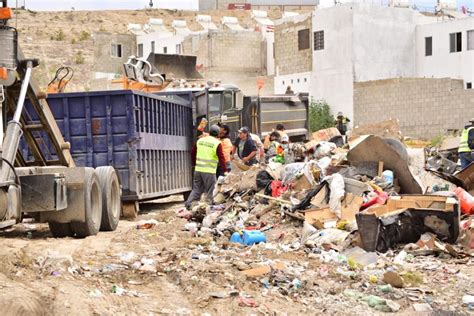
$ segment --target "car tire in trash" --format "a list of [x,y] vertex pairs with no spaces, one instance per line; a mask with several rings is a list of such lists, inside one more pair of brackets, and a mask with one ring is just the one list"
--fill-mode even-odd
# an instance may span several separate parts
[[105,166],[96,168],[96,172],[99,180],[102,198],[102,217],[100,229],[102,231],[113,231],[117,228],[122,210],[121,195],[121,189],[119,179],[114,168],[110,166]]
[[404,162],[408,163],[409,158],[407,149],[403,143],[396,139],[390,138],[383,138],[383,141],[393,149],[397,152]]
[[83,238],[98,234],[101,225],[102,215],[102,195],[101,193],[99,179],[93,168],[85,168],[84,185],[84,190],[85,222],[73,222],[71,225],[76,237]]
[[48,223],[50,231],[53,237],[57,238],[72,237],[74,234],[70,223],[62,223],[50,222]]

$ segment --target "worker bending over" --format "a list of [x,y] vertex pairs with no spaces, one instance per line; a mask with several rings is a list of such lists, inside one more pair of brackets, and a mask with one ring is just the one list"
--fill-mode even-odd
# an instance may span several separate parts
[[185,208],[190,209],[193,201],[200,199],[203,193],[207,193],[207,199],[209,203],[213,203],[213,192],[216,181],[216,173],[218,164],[225,174],[227,170],[221,142],[218,138],[220,130],[219,126],[214,125],[210,127],[209,136],[203,137],[198,140],[196,145],[193,149],[192,154],[195,167],[192,192],[185,203]]
[[461,162],[461,166],[463,169],[470,165],[474,160],[474,118],[470,120],[469,125],[466,125],[462,133],[460,141],[459,150],[458,150]]

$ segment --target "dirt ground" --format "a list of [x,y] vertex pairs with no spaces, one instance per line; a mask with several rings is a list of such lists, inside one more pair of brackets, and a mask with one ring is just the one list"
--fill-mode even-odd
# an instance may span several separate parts
[[[380,280],[374,285],[367,280],[367,274],[377,275],[377,271],[360,271],[350,278],[338,273],[337,263],[324,263],[313,254],[309,255],[302,250],[291,250],[299,224],[291,221],[281,223],[282,228],[268,234],[269,241],[266,245],[244,248],[219,241],[215,243],[209,237],[194,237],[192,233],[183,230],[184,220],[177,218],[174,211],[182,204],[178,203],[154,203],[145,205],[147,210],[139,219],[155,219],[159,224],[150,230],[136,229],[137,222],[121,221],[118,231],[82,239],[52,239],[46,225],[20,224],[10,231],[1,233],[0,302],[4,315],[107,315],[204,314],[208,315],[249,314],[378,314],[365,304],[346,297],[342,292],[347,289],[359,290],[395,300],[401,305],[400,314],[414,315],[413,304],[428,302],[439,315],[457,312],[463,314],[469,310],[461,303],[461,297],[472,290],[473,263],[470,259],[456,260],[451,258],[417,257],[404,268],[413,270],[418,279],[414,296],[406,289],[395,289],[390,293],[379,293]],[[286,264],[278,286],[262,278],[248,278],[240,271],[274,259]],[[295,279],[300,279],[300,285],[292,287]]]
[[[474,294],[473,285],[474,276],[473,261],[470,257],[454,258],[448,255],[408,256],[396,264],[394,258],[400,250],[378,255],[377,264],[369,267],[358,266],[352,267],[327,251],[303,247],[300,243],[302,222],[270,213],[261,219],[274,227],[266,233],[267,243],[249,247],[228,243],[229,237],[210,234],[197,235],[184,229],[187,220],[176,217],[176,210],[183,205],[179,197],[142,205],[142,212],[136,221],[122,220],[117,231],[100,233],[87,239],[52,238],[47,226],[27,221],[0,233],[0,304],[3,315],[228,315],[265,314],[278,315],[291,314],[370,315],[383,313],[371,307],[361,299],[348,296],[348,289],[367,296],[374,295],[399,305],[398,315],[450,315],[470,313],[474,305],[463,303],[463,296]],[[384,271],[395,271],[404,277],[405,288],[388,287],[383,280]],[[256,277],[248,277],[242,271],[267,265],[277,267],[279,263],[282,267]],[[138,229],[137,224],[143,220],[155,220],[157,225],[149,229]],[[411,159],[420,160],[420,151],[410,151]],[[415,312],[424,306],[429,306],[430,312]]]

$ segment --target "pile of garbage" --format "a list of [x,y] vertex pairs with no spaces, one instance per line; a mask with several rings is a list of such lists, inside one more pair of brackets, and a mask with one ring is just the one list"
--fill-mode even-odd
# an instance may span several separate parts
[[[434,255],[439,258],[470,258],[474,247],[474,226],[468,217],[467,198],[460,198],[459,192],[437,191],[423,192],[421,184],[410,171],[408,153],[403,143],[396,139],[370,135],[353,138],[343,148],[325,140],[312,141],[304,146],[314,149],[303,161],[284,164],[274,160],[242,170],[235,163],[231,173],[219,179],[214,192],[214,205],[200,201],[189,211],[182,209],[178,211],[178,216],[188,220],[184,228],[200,237],[212,236],[214,240],[249,246],[265,243],[266,247],[289,251],[302,250],[312,257],[319,258],[321,262],[339,266],[335,272],[342,277],[350,279],[363,277],[379,286],[380,293],[394,292],[394,288],[402,288],[418,282],[412,272],[404,272],[400,267],[420,256]],[[352,299],[365,302],[378,311],[393,312],[400,308],[394,301],[383,299],[376,295],[367,295],[348,289],[343,294]],[[328,273],[321,267],[320,276]],[[419,309],[423,311],[426,306],[419,304]],[[461,194],[470,194],[465,190]]]

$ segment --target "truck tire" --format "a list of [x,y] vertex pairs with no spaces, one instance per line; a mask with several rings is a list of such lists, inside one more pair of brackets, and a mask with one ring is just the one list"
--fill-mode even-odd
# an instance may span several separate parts
[[100,187],[99,179],[93,168],[85,168],[84,187],[85,222],[73,222],[71,225],[76,237],[81,238],[96,235],[99,231],[102,218],[102,197]]
[[57,238],[72,237],[74,234],[70,223],[63,224],[63,223],[50,222],[48,223],[50,231],[53,237]]
[[121,197],[121,190],[119,180],[114,168],[110,166],[105,166],[96,168],[96,173],[97,173],[101,189],[102,201],[102,217],[100,229],[102,231],[113,231],[117,228],[122,210]]

